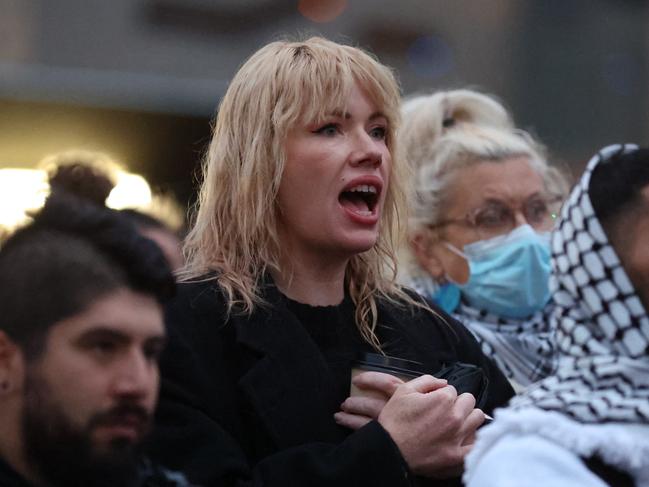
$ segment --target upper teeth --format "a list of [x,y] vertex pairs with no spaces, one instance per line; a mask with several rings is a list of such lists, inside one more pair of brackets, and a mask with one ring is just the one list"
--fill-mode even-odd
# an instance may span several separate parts
[[375,186],[369,185],[358,185],[353,187],[348,190],[350,192],[358,192],[373,193],[377,193],[377,190]]

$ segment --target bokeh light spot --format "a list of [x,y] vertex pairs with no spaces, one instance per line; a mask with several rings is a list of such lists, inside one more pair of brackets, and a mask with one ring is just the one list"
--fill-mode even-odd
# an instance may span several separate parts
[[133,208],[144,208],[150,205],[152,198],[150,186],[142,176],[124,172],[118,172],[117,177],[117,184],[110,193],[106,201],[107,206],[114,209]]
[[[46,170],[37,169],[2,168],[0,172],[0,228],[3,232],[10,231],[23,224],[29,219],[28,214],[41,208],[49,192],[48,178]],[[150,186],[142,176],[122,171],[118,171],[116,175],[116,185],[111,192],[106,201],[107,206],[114,209],[133,208],[142,209],[152,205],[152,195]]]
[[41,170],[5,168],[0,170],[0,226],[6,230],[12,230],[26,221],[28,217],[27,212],[31,210],[37,210],[42,206],[49,192],[46,172]]

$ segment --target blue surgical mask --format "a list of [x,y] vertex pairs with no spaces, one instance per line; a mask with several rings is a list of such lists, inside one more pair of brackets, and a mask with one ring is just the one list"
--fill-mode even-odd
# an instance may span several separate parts
[[440,285],[436,291],[432,296],[432,301],[446,312],[450,314],[456,309],[460,302],[461,292],[459,288],[456,284],[450,282],[446,282]]
[[549,233],[538,234],[530,225],[522,225],[505,235],[468,244],[461,251],[447,243],[448,248],[468,261],[470,274],[468,282],[458,286],[469,305],[477,309],[485,310],[503,318],[526,318],[543,308],[549,300],[550,250]]

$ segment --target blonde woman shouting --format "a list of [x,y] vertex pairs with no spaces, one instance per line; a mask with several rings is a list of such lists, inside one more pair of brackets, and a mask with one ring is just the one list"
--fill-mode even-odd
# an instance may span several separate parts
[[[151,448],[203,485],[368,485],[409,485],[422,479],[437,485],[454,485],[484,414],[475,403],[487,411],[506,402],[512,392],[505,378],[482,354],[471,334],[452,321],[445,322],[416,296],[405,293],[385,269],[395,266],[395,244],[404,215],[404,165],[396,149],[395,132],[399,119],[399,93],[392,72],[363,51],[315,37],[303,42],[273,42],[255,53],[238,71],[221,103],[205,165],[197,216],[187,242],[189,267],[177,298],[168,311],[170,343],[162,363],[163,381],[157,433]],[[406,383],[391,374],[366,373],[355,380],[355,386],[375,393],[370,397],[349,397],[351,362],[361,353],[385,354],[412,362],[416,378]],[[456,362],[473,364],[488,380],[487,390],[460,390],[431,375]]]

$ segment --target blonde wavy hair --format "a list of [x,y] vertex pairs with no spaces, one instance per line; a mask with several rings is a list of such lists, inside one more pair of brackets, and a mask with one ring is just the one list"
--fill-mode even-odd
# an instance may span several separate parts
[[260,290],[268,271],[281,269],[277,198],[285,161],[284,144],[287,133],[298,124],[324,120],[327,114],[344,109],[347,96],[355,83],[359,84],[389,121],[386,140],[393,159],[381,221],[380,234],[373,248],[351,258],[346,273],[345,285],[356,307],[356,323],[365,339],[380,351],[380,344],[374,332],[377,322],[377,298],[385,298],[395,303],[411,301],[396,283],[396,249],[407,222],[404,184],[407,168],[399,156],[395,134],[400,120],[399,108],[400,98],[398,85],[391,71],[361,49],[316,37],[297,42],[281,41],[270,43],[252,55],[237,72],[220,104],[210,145],[203,164],[201,188],[193,225],[184,247],[188,262],[182,280],[216,279],[228,301],[228,314],[234,310],[250,314],[257,306],[265,304]]

